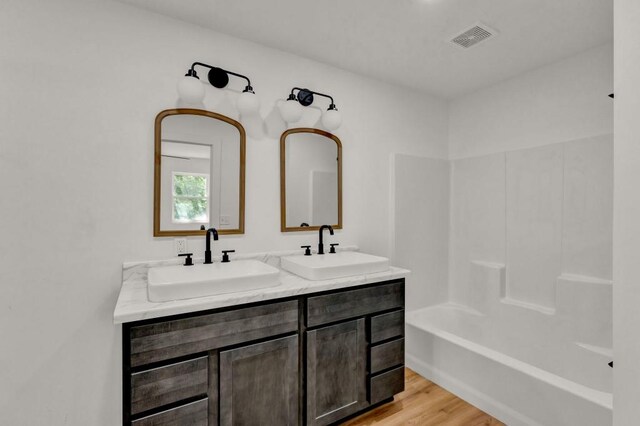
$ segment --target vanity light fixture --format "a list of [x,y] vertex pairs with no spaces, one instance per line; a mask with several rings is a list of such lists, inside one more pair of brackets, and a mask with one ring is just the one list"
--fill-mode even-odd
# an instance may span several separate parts
[[249,78],[243,75],[199,62],[195,62],[187,72],[185,76],[178,82],[178,93],[181,99],[188,103],[200,103],[204,99],[205,91],[196,71],[196,66],[207,68],[208,72],[207,78],[210,84],[215,87],[220,89],[226,87],[229,82],[229,75],[235,76],[246,80],[246,87],[240,95],[237,102],[238,109],[242,115],[252,114],[258,111],[260,102],[254,91]]
[[281,106],[280,111],[283,118],[286,122],[291,123],[299,121],[302,115],[302,106],[306,107],[310,105],[314,102],[314,95],[328,98],[330,102],[329,108],[322,114],[322,124],[329,130],[334,130],[341,126],[342,118],[336,107],[332,96],[321,93],[304,88],[294,87],[288,97],[286,102]]

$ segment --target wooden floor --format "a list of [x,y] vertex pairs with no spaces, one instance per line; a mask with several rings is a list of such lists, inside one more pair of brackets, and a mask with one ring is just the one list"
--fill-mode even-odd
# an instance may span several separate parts
[[392,403],[388,403],[343,424],[348,426],[363,425],[406,426],[410,425],[421,426],[433,426],[437,425],[456,426],[505,426],[504,424],[433,383],[420,376],[411,370],[405,368],[405,391],[397,395]]

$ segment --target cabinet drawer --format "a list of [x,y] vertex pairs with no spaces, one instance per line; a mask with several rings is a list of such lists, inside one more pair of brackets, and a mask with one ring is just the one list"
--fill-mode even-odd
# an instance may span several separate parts
[[131,378],[131,413],[135,414],[182,400],[206,394],[208,383],[208,360],[206,356],[196,359],[182,362],[133,374]]
[[131,366],[135,367],[181,356],[207,351],[298,330],[298,301],[290,301],[228,311],[132,327],[130,332],[131,344]]
[[386,314],[375,316],[371,318],[371,343],[375,343],[392,338],[404,336],[404,310],[398,310],[400,311],[391,312]]
[[388,372],[370,378],[370,397],[369,399],[371,404],[375,404],[384,400],[392,397],[396,394],[402,392],[404,389],[404,367],[399,367]]
[[371,354],[370,373],[373,374],[386,369],[404,364],[404,339],[399,339],[376,346],[371,347]]
[[208,422],[208,402],[206,398],[189,404],[139,419],[132,422],[132,426],[181,426],[185,425],[194,426],[207,426]]
[[208,378],[207,357],[200,358],[156,368],[131,375],[131,413],[136,414],[199,395],[205,395],[207,391]]
[[307,309],[307,325],[311,327],[327,323],[366,315],[381,311],[404,307],[404,280],[387,284],[359,289],[346,291],[308,298]]

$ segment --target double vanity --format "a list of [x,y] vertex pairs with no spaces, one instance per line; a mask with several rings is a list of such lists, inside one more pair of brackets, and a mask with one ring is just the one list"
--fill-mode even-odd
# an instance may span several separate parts
[[123,284],[114,315],[115,322],[123,325],[123,425],[322,425],[333,424],[389,400],[404,388],[404,278],[409,271],[389,266],[387,259],[360,253],[347,248],[336,253],[308,256],[294,252],[235,256],[230,262],[216,262],[206,265],[196,258],[193,266],[185,266],[175,261],[124,264]]
[[[337,136],[317,128],[295,128],[284,131],[280,140],[281,232],[319,231],[319,242],[314,254],[309,245],[298,251],[249,255],[225,250],[220,258],[212,258],[211,242],[221,235],[245,234],[245,195],[246,133],[240,122],[212,111],[184,109],[164,110],[156,116],[154,148],[154,237],[183,237],[174,243],[182,259],[124,264],[122,286],[114,314],[115,324],[122,324],[123,364],[123,425],[148,426],[261,425],[270,426],[335,424],[388,400],[404,389],[404,315],[406,270],[390,267],[388,259],[357,252],[353,246],[336,249],[337,243],[323,244],[323,232],[342,229],[342,144]],[[188,237],[206,237],[204,259],[185,252]],[[312,91],[297,89],[306,96],[286,101],[310,105]]]

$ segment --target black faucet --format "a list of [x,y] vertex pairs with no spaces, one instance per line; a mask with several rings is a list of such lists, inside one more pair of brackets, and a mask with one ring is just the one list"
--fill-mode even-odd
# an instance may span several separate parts
[[211,257],[211,242],[210,238],[211,234],[213,234],[213,238],[216,242],[218,239],[218,231],[214,228],[209,228],[206,232],[206,242],[205,259],[204,264],[211,264],[213,263]]
[[334,235],[334,231],[331,225],[322,225],[319,229],[319,241],[317,254],[319,255],[323,255],[324,253],[323,234],[324,229],[328,229],[331,235]]

